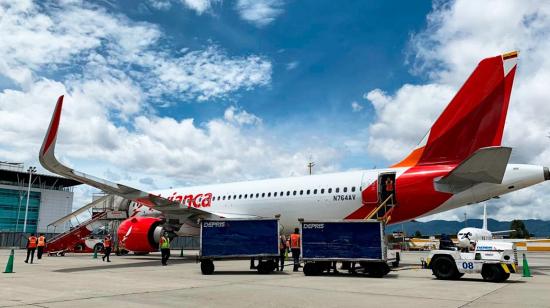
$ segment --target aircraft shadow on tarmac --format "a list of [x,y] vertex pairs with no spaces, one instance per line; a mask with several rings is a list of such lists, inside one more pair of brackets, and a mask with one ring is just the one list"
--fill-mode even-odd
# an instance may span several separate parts
[[[66,273],[97,270],[108,269],[134,268],[135,267],[161,267],[160,259],[155,260],[147,259],[151,261],[144,262],[128,263],[122,263],[116,264],[117,260],[115,259],[110,263],[105,263],[99,266],[91,266],[85,267],[69,268],[54,270],[54,272],[61,272]],[[168,263],[169,265],[173,264],[196,263],[195,259],[170,259]]]

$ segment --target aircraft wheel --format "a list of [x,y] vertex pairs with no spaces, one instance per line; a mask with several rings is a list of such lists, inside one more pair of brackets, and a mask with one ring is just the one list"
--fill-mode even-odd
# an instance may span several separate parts
[[482,269],[482,270],[481,274],[484,280],[492,282],[499,282],[503,281],[507,279],[508,278],[504,279],[506,273],[504,271],[498,264],[485,264]]
[[212,260],[201,260],[201,271],[203,275],[210,275],[214,272],[215,268],[214,264]]
[[433,261],[432,267],[432,271],[434,275],[435,275],[437,279],[448,280],[455,279],[459,278],[459,273],[453,260],[448,257],[442,256]]

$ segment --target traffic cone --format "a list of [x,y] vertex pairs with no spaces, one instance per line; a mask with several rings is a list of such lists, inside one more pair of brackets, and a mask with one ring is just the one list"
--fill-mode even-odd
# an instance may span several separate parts
[[14,249],[11,249],[11,252],[4,272],[2,273],[15,273],[13,272],[14,254]]
[[527,259],[525,254],[523,254],[523,262],[522,266],[523,272],[523,277],[532,277],[530,271]]
[[97,259],[98,254],[98,250],[97,247],[94,247],[94,250],[93,259]]

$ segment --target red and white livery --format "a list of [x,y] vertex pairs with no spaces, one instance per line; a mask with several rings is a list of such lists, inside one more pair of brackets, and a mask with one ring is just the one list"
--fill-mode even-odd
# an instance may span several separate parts
[[39,156],[43,166],[50,171],[133,201],[133,211],[138,214],[145,209],[156,218],[135,215],[122,223],[118,231],[119,239],[123,240],[126,249],[134,251],[152,251],[157,249],[157,241],[162,228],[181,234],[197,234],[197,218],[271,217],[280,214],[281,223],[288,232],[296,226],[298,217],[313,220],[340,219],[364,219],[382,202],[384,182],[389,177],[394,183],[393,187],[395,206],[392,211],[390,223],[401,222],[479,202],[542,182],[550,178],[548,167],[508,163],[512,148],[501,146],[501,142],[517,63],[517,51],[482,60],[415,149],[402,161],[388,168],[221,184],[187,187],[148,192],[94,177],[77,171],[61,164],[55,157],[54,152],[64,96],[59,98]]

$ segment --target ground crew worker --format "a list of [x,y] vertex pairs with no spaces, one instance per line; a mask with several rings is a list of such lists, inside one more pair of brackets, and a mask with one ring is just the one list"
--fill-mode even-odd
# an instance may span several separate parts
[[296,227],[294,233],[290,235],[290,246],[292,254],[294,264],[293,271],[297,273],[299,266],[300,268],[300,260],[299,262],[300,254],[300,238],[299,229],[297,228]]
[[[394,191],[394,185],[393,180],[389,177],[387,177],[385,183],[385,190],[386,194],[385,199],[392,195]],[[393,196],[387,203],[388,205],[392,205],[393,203]],[[383,199],[382,201],[384,201]]]
[[104,239],[103,245],[104,247],[104,256],[103,254],[102,259],[104,262],[106,258],[107,260],[107,262],[111,262],[110,259],[110,254],[112,250],[112,240],[110,234],[107,234],[105,238]]
[[279,259],[280,265],[276,266],[279,271],[283,271],[284,269],[284,265],[286,252],[288,247],[287,246],[287,242],[286,237],[282,234],[280,235],[279,244],[279,250],[280,254],[279,255]]
[[161,262],[163,266],[166,266],[168,260],[170,256],[170,240],[168,236],[168,232],[164,232],[163,237],[162,235],[159,242],[159,246],[161,253]]
[[27,245],[27,256],[25,261],[23,262],[28,263],[29,259],[29,257],[31,258],[30,263],[32,264],[34,259],[34,255],[37,245],[38,238],[33,234],[35,233],[31,233],[30,237],[28,238]]
[[38,238],[37,251],[37,258],[40,260],[42,257],[46,243],[46,239],[43,233],[42,232]]

